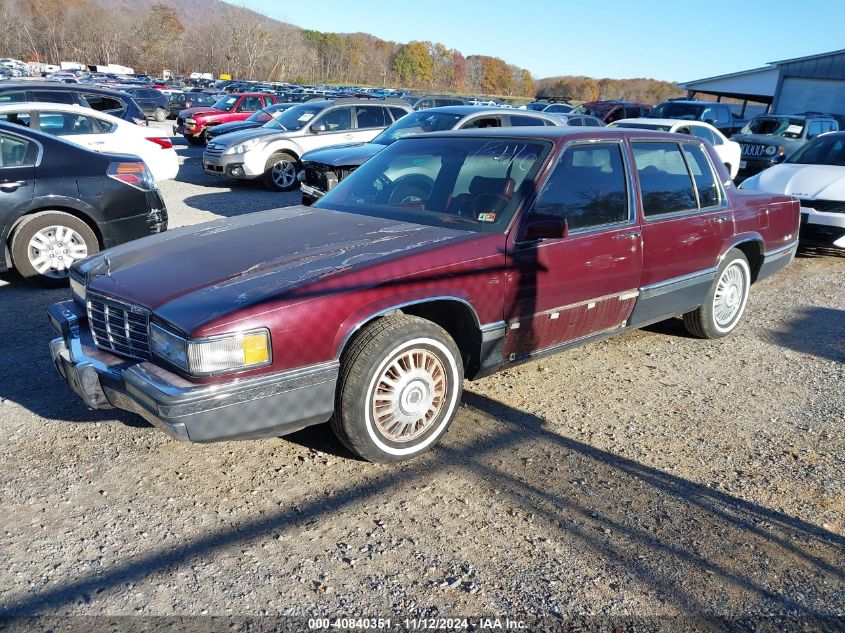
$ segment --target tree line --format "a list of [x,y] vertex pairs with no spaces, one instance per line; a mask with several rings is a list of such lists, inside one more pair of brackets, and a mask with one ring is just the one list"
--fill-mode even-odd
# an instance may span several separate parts
[[658,102],[662,95],[678,93],[676,85],[650,80],[595,80],[584,77],[559,77],[535,82],[530,72],[496,57],[464,54],[439,43],[423,41],[400,43],[383,40],[365,33],[339,34],[300,29],[243,8],[219,2],[208,6],[211,13],[185,22],[174,7],[157,0],[154,4],[134,3],[117,8],[106,0],[0,0],[0,56],[57,64],[62,61],[103,64],[116,63],[158,76],[166,69],[185,75],[195,71],[230,75],[237,79],[404,87],[419,90],[520,97],[561,96],[580,101],[596,98],[630,98]]

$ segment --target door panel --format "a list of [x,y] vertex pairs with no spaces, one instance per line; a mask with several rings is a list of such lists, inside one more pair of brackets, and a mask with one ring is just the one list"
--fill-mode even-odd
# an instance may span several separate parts
[[630,314],[637,296],[640,279],[642,256],[640,233],[636,226],[627,226],[584,235],[576,235],[558,240],[549,240],[515,249],[511,258],[513,269],[509,274],[509,281],[514,287],[514,299],[508,318],[509,328],[505,348],[506,359],[510,354],[522,355],[574,340],[623,325]]
[[537,351],[560,345],[624,325],[633,308],[640,282],[642,259],[641,232],[636,222],[622,146],[620,142],[590,143],[574,142],[565,150],[526,219],[526,228],[533,222],[544,224],[565,221],[571,233],[561,238],[546,238],[515,246],[511,253],[508,279],[510,287],[510,309],[505,316],[509,326],[504,348],[504,359],[516,359]]
[[8,168],[0,167],[0,235],[4,234],[15,220],[28,209],[34,193],[34,167],[12,167]]

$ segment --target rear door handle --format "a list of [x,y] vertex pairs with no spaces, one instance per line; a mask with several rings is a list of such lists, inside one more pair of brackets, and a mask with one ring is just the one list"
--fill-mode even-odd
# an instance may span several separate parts
[[731,221],[731,217],[729,216],[720,216],[713,219],[713,222],[721,224],[727,222]]
[[614,239],[620,240],[625,239],[631,240],[632,239],[638,239],[641,234],[639,231],[634,231],[632,232],[628,232],[614,235]]
[[8,193],[14,192],[19,188],[27,184],[26,181],[14,181],[10,182],[0,182],[0,191]]

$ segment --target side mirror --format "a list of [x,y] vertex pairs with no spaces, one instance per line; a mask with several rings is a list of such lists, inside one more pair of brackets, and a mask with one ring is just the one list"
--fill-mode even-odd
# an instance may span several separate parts
[[543,216],[529,219],[523,231],[523,241],[531,242],[543,239],[560,239],[568,236],[568,224],[565,219],[554,216]]
[[325,126],[323,125],[312,125],[309,130],[312,134],[318,134],[325,131]]
[[711,125],[715,125],[715,120],[710,118],[708,118],[703,120],[703,122],[704,122]]

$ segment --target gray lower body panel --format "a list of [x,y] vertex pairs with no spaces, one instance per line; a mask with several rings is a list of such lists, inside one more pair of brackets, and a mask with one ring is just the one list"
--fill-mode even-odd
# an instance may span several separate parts
[[325,422],[332,416],[339,365],[335,361],[284,372],[212,385],[194,384],[151,363],[130,361],[94,348],[84,320],[84,312],[72,302],[64,302],[50,307],[50,320],[62,336],[50,342],[50,350],[57,370],[75,392],[89,407],[99,409],[117,408],[136,413],[177,439],[194,442],[206,442],[279,436],[294,432],[311,425]]
[[717,269],[711,269],[642,288],[641,292],[628,322],[629,326],[635,328],[644,326],[680,313],[688,312],[702,305],[713,282]]

